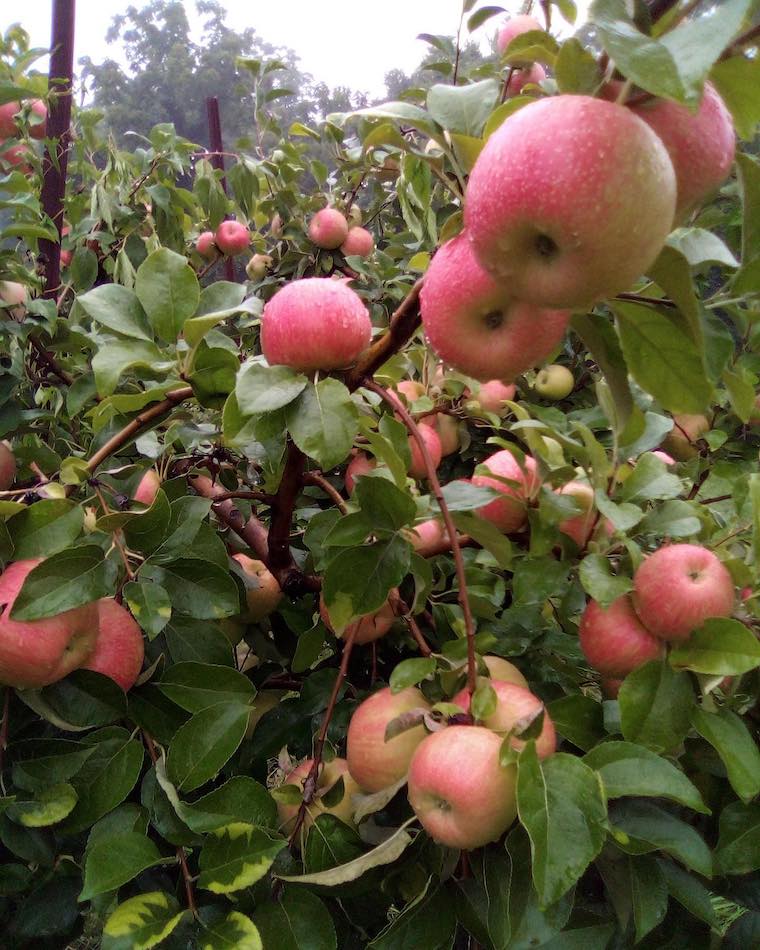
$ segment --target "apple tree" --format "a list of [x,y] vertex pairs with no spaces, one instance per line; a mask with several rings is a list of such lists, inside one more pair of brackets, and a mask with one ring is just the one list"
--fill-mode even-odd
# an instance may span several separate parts
[[[4,947],[310,948],[745,948],[760,942],[760,587],[760,401],[760,165],[755,153],[760,104],[758,3],[596,0],[576,34],[572,0],[546,0],[520,16],[465,0],[456,39],[426,34],[435,82],[357,111],[281,128],[268,105],[281,97],[278,61],[245,60],[257,146],[220,162],[165,121],[129,152],[99,133],[99,114],[77,109],[57,140],[66,87],[35,74],[26,33],[11,29],[0,44],[0,689],[0,928]],[[461,50],[491,30],[495,54],[471,67]],[[65,195],[50,197],[61,146],[69,152]]]

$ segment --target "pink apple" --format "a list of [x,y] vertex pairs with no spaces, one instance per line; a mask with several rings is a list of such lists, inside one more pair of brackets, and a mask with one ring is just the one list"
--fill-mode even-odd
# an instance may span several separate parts
[[604,696],[609,699],[617,699],[621,687],[624,679],[603,677],[600,682],[600,683]]
[[528,689],[528,683],[521,671],[513,664],[509,661],[499,656],[487,655],[482,658],[489,672],[489,675],[492,679],[514,684]]
[[459,422],[455,416],[440,412],[422,418],[421,422],[434,428],[440,441],[442,458],[458,451],[461,445]]
[[264,307],[261,330],[261,344],[263,353],[270,365],[286,365],[303,372],[325,371],[347,367],[353,364],[370,343],[372,327],[369,315],[363,301],[352,289],[338,282],[321,278],[305,278],[291,281],[275,294]]
[[564,337],[570,315],[568,311],[544,310],[514,298],[506,291],[511,289],[509,282],[497,282],[483,269],[474,256],[466,231],[439,248],[428,269],[420,296],[420,312],[427,340],[438,356],[453,367],[478,380],[509,379],[516,377],[545,358]]
[[[349,773],[347,761],[342,758],[335,758],[321,765],[317,781],[317,796],[307,807],[307,811],[303,826],[304,832],[308,832],[315,820],[322,814],[331,814],[348,825],[353,825],[354,807],[351,796],[361,791]],[[299,808],[297,804],[288,805],[278,802],[278,814],[283,833],[287,834],[291,832],[294,826]],[[304,784],[313,764],[313,759],[307,759],[288,774],[284,781],[283,785],[296,785],[302,792]],[[321,799],[342,779],[343,781],[343,795],[338,803],[328,806],[323,804]]]
[[30,161],[33,153],[29,146],[22,142],[9,146],[0,152],[0,165],[3,161],[11,168],[8,170],[16,170],[23,174],[28,175],[32,173],[33,169]]
[[31,102],[31,116],[41,120],[30,125],[29,133],[31,137],[37,140],[45,138],[47,125],[47,109],[45,104],[42,100],[36,99]]
[[526,456],[522,467],[511,452],[505,449],[493,454],[484,461],[483,465],[491,474],[477,474],[472,477],[472,484],[493,488],[502,495],[477,510],[478,515],[493,524],[504,533],[514,532],[523,526],[527,518],[527,500],[533,497],[539,489],[539,482],[536,463],[532,457]]
[[[543,708],[543,702],[525,686],[497,679],[491,679],[490,684],[497,696],[497,707],[494,713],[483,720],[483,725],[504,737],[515,728],[525,727]],[[542,760],[556,752],[556,736],[553,723],[544,710],[542,730],[536,741],[536,752]],[[453,697],[452,702],[460,707],[467,713],[470,709],[470,696],[465,688]],[[513,736],[509,743],[517,752],[524,747],[525,741]]]
[[394,694],[389,688],[381,689],[363,701],[355,710],[350,720],[347,737],[347,759],[350,772],[353,778],[364,791],[373,793],[397,783],[406,775],[414,752],[427,735],[424,725],[420,724],[402,732],[386,741],[386,728],[390,722],[405,713],[420,709],[428,710],[430,705],[420,690],[413,686]]
[[674,544],[661,547],[647,558],[634,574],[634,605],[641,621],[650,632],[661,639],[678,641],[686,639],[709,618],[730,616],[734,608],[735,598],[734,585],[730,573],[714,553],[699,545],[689,544]]
[[529,84],[536,85],[540,84],[547,76],[545,69],[539,63],[535,63],[527,67],[514,70],[507,84],[507,96],[510,97],[516,96],[521,94],[525,86]]
[[15,456],[10,446],[5,442],[0,441],[0,491],[5,491],[11,488],[16,476],[17,468]]
[[316,213],[310,221],[308,232],[309,239],[318,247],[323,249],[332,250],[339,248],[347,239],[349,231],[348,223],[343,214],[332,208],[325,208]]
[[496,44],[499,54],[503,54],[514,38],[525,33],[535,31],[540,31],[543,29],[540,23],[533,17],[529,15],[519,15],[507,19],[500,28],[497,35]]
[[516,386],[512,384],[506,384],[499,380],[490,380],[481,384],[474,395],[466,404],[466,409],[476,415],[484,413],[492,413],[502,418],[508,412],[507,401],[513,401],[516,394]]
[[239,254],[248,249],[251,238],[248,228],[240,222],[233,220],[228,220],[221,223],[216,230],[214,238],[215,244],[224,255],[234,256]]
[[501,767],[499,760],[502,739],[490,730],[476,726],[451,726],[427,736],[415,752],[409,770],[408,795],[411,806],[426,831],[437,842],[448,847],[471,850],[496,840],[509,828],[516,816],[516,766]]
[[246,600],[248,612],[246,619],[253,622],[259,622],[272,613],[278,606],[282,597],[282,591],[276,579],[262,561],[253,559],[242,553],[236,553],[232,558],[242,567],[246,580]]
[[126,692],[135,684],[142,668],[144,656],[144,642],[141,629],[131,614],[112,598],[104,598],[97,602],[98,614],[98,630],[94,648],[83,664],[82,668],[101,673],[111,678]]
[[599,526],[608,536],[614,533],[614,527],[608,519],[600,519],[594,505],[594,489],[586,483],[575,481],[571,481],[555,490],[557,494],[570,496],[582,510],[581,514],[566,519],[560,522],[558,526],[559,531],[571,538],[580,549],[584,548]]
[[0,683],[20,688],[38,688],[56,682],[81,665],[91,653],[96,643],[98,627],[98,608],[95,602],[43,619],[31,621],[15,621],[10,616],[16,599],[28,575],[42,561],[36,558],[11,563],[0,576],[0,606],[4,605],[0,623]]
[[579,628],[580,645],[585,657],[591,666],[607,677],[621,678],[648,661],[660,658],[664,652],[663,644],[647,630],[634,610],[633,601],[629,595],[622,595],[605,608],[593,600],[589,601],[582,615]]
[[675,459],[672,456],[665,452],[660,450],[654,450],[651,454],[668,466],[677,464]]
[[142,476],[138,484],[134,494],[134,500],[148,506],[152,505],[161,486],[161,479],[155,469],[149,469]]
[[24,318],[28,301],[28,290],[26,286],[20,283],[12,281],[0,281],[0,319],[5,308],[8,308],[13,319],[20,321]]
[[710,431],[711,425],[707,418],[700,414],[675,414],[673,418],[674,426],[662,442],[662,447],[676,459],[680,461],[686,461],[697,456],[699,452],[697,443],[704,434]]
[[212,259],[217,256],[218,251],[215,242],[215,236],[213,232],[209,231],[204,231],[197,238],[195,247],[197,252],[203,257],[207,259]]
[[371,472],[376,467],[377,463],[374,459],[370,459],[364,452],[355,452],[346,469],[344,478],[346,491],[350,496],[353,492],[355,487],[356,479]]
[[[404,396],[407,404],[410,405],[421,398],[426,395],[426,391],[425,387],[420,381],[414,380],[402,380],[395,385],[395,393],[399,393]],[[395,395],[392,391],[390,395]]]
[[[19,131],[13,117],[21,111],[22,105],[17,101],[3,104],[0,108],[0,140],[19,136]],[[29,133],[34,139],[41,139],[45,137],[46,129],[47,110],[43,101],[38,99],[30,103],[32,116],[42,120],[30,126]]]
[[368,257],[374,252],[374,239],[371,233],[367,230],[361,227],[351,227],[348,231],[347,235],[344,241],[340,246],[340,250],[345,256],[354,255],[364,258]]
[[432,518],[417,525],[408,532],[409,539],[416,553],[423,557],[430,557],[451,550],[451,544],[443,522],[436,518]]
[[676,176],[664,145],[647,124],[622,105],[582,95],[559,95],[536,100],[513,114],[490,136],[470,174],[464,220],[477,260],[517,299],[543,307],[582,308],[627,289],[655,261],[673,224],[676,195]]
[[[386,635],[390,630],[396,618],[395,612],[388,601],[379,610],[365,615],[359,619],[357,631],[354,638],[354,644],[363,645],[376,641]],[[326,627],[333,632],[328,611],[320,594],[320,615]],[[345,637],[350,627],[339,636]]]
[[[419,432],[426,447],[434,469],[439,467],[442,456],[442,449],[440,440],[435,430],[431,426],[420,423],[418,426]],[[408,473],[417,480],[428,478],[428,472],[421,449],[416,438],[409,435],[409,445],[411,456],[411,462]]]

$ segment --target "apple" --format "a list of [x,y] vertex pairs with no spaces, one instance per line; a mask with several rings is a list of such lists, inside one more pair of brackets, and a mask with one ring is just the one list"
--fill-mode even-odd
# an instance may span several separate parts
[[246,619],[253,622],[259,622],[272,613],[277,607],[282,597],[282,591],[276,579],[262,561],[253,559],[242,553],[237,553],[232,557],[241,567],[245,576],[247,612]]
[[449,847],[471,850],[498,839],[513,822],[517,814],[516,799],[516,765],[501,767],[499,760],[502,739],[489,729],[476,726],[451,726],[428,736],[419,746],[410,763],[408,786],[409,802],[425,830],[436,842]]
[[197,252],[203,257],[207,259],[212,259],[217,256],[218,250],[215,241],[215,236],[213,232],[209,231],[204,231],[197,238],[195,247]]
[[509,661],[501,657],[492,655],[485,655],[482,659],[486,666],[492,679],[514,684],[528,689],[528,683],[521,671],[513,664]]
[[[394,402],[408,406],[410,406],[416,401],[426,395],[426,388],[420,381],[404,379],[398,382],[393,389],[387,390],[388,394]],[[398,399],[399,394],[403,395],[406,402]]]
[[9,146],[0,152],[0,161],[4,160],[10,166],[21,173],[29,176],[33,170],[30,160],[33,153],[29,146],[22,142]]
[[[19,136],[19,130],[13,118],[23,109],[21,103],[17,101],[3,104],[0,108],[0,140]],[[46,131],[47,110],[44,101],[37,99],[30,102],[31,116],[41,120],[30,126],[29,133],[33,139],[41,139],[45,137]]]
[[0,441],[0,491],[4,491],[10,489],[16,477],[17,469],[15,456],[10,446],[5,441]]
[[536,376],[534,387],[537,393],[547,399],[558,401],[563,399],[570,395],[575,385],[574,377],[568,368],[559,364],[552,364],[541,369]]
[[602,528],[610,536],[614,531],[614,527],[608,519],[599,519],[598,514],[594,506],[594,489],[585,482],[572,481],[554,490],[557,494],[570,496],[582,510],[581,514],[570,517],[560,522],[558,526],[559,531],[571,538],[579,548],[583,549],[594,533],[597,526],[601,523]]
[[[543,702],[526,687],[518,684],[491,678],[490,685],[497,697],[497,707],[494,713],[483,720],[483,725],[495,732],[506,735],[522,723],[526,724],[543,709]],[[556,752],[556,735],[553,723],[544,710],[542,729],[536,741],[537,754],[542,760]],[[470,709],[470,694],[464,689],[453,697],[452,702],[460,707],[467,713]],[[511,747],[518,751],[524,747],[525,741],[514,736],[510,741]]]
[[[62,267],[70,267],[74,254],[73,250],[61,248],[60,253],[60,263]],[[70,233],[70,225],[64,225],[61,231],[61,240]]]
[[516,299],[543,307],[582,308],[627,289],[655,261],[672,227],[676,200],[676,176],[665,146],[649,126],[622,105],[583,95],[557,95],[532,102],[511,115],[489,138],[470,173],[464,219],[476,258]]
[[349,226],[344,215],[334,208],[325,208],[316,213],[309,222],[308,237],[317,247],[328,250],[338,249],[346,241],[349,231]]
[[[489,487],[499,492],[502,496],[477,509],[477,514],[494,525],[504,533],[514,532],[523,526],[527,518],[526,500],[533,497],[538,490],[539,484],[536,462],[532,457],[526,456],[522,467],[511,452],[505,449],[493,454],[484,461],[483,465],[491,474],[475,474],[471,480],[474,485]],[[511,484],[501,479],[506,479],[516,484]]]
[[286,694],[287,690],[270,690],[260,690],[256,695],[254,703],[251,707],[246,734],[246,740],[251,738],[259,722],[265,714],[277,706]]
[[111,677],[126,693],[135,684],[142,668],[144,656],[144,643],[142,631],[130,612],[110,597],[97,601],[98,617],[97,635],[94,648],[81,667]]
[[8,308],[13,319],[21,321],[24,317],[28,303],[28,290],[26,286],[20,283],[12,281],[0,281],[0,309]]
[[224,255],[234,256],[246,251],[250,243],[251,237],[249,230],[244,224],[235,220],[222,221],[216,230],[214,238],[216,245]]
[[273,264],[273,258],[269,255],[257,253],[253,255],[246,266],[246,274],[251,281],[259,281],[263,279]]
[[420,295],[420,313],[427,340],[440,359],[469,376],[482,381],[514,378],[541,361],[554,350],[565,334],[570,315],[566,310],[544,310],[516,299],[506,292],[509,282],[496,282],[475,258],[467,232],[463,232],[439,248],[430,263]]
[[660,450],[654,450],[651,454],[667,465],[673,465],[677,464],[675,459],[672,456],[665,452]]
[[717,190],[729,175],[734,159],[736,140],[731,114],[715,88],[710,82],[706,82],[702,99],[697,112],[693,113],[687,106],[666,99],[650,98],[631,107],[632,111],[646,122],[661,139],[671,159],[675,172],[677,184],[676,219],[681,220]]
[[662,547],[647,557],[634,574],[634,605],[641,621],[652,634],[665,640],[683,641],[709,618],[730,616],[734,607],[735,598],[734,585],[730,573],[714,553],[699,545],[689,544],[670,544]]
[[538,85],[545,79],[547,75],[545,70],[539,63],[535,63],[530,66],[514,70],[507,84],[507,97],[513,97],[521,94],[525,86],[529,84]]
[[278,239],[283,235],[283,222],[279,213],[275,213],[272,218],[270,224],[270,233],[273,238]]
[[507,19],[499,29],[496,40],[496,46],[499,54],[503,54],[514,38],[524,33],[534,31],[540,31],[543,29],[540,23],[533,17],[529,15],[519,15]]
[[436,554],[443,553],[451,549],[451,543],[442,520],[433,518],[416,525],[407,534],[409,540],[417,554],[423,557],[430,557]]
[[139,502],[147,506],[152,506],[162,482],[160,477],[155,469],[149,469],[142,476],[138,484],[133,497],[135,501]]
[[617,698],[624,679],[604,677],[599,681],[605,698],[612,699],[617,699]]
[[351,366],[370,343],[372,327],[369,315],[361,298],[350,288],[341,283],[323,278],[305,278],[291,281],[275,294],[264,307],[261,330],[261,345],[263,353],[270,365],[285,365],[302,372],[339,369]]
[[[442,449],[440,440],[436,431],[431,426],[420,423],[418,429],[432,462],[434,470],[439,467],[442,456]],[[416,438],[410,435],[408,440],[411,456],[411,463],[407,473],[417,480],[428,478],[428,473],[421,449]]]
[[374,459],[370,459],[365,453],[356,450],[346,469],[344,478],[346,491],[350,496],[353,492],[357,478],[367,474],[375,468],[377,463]]
[[345,256],[354,255],[364,258],[369,257],[373,252],[375,247],[373,235],[367,230],[361,227],[351,227],[348,231],[346,238],[340,246],[340,250]]
[[639,618],[629,595],[622,595],[605,608],[593,599],[589,601],[582,615],[579,628],[580,646],[589,664],[606,677],[622,678],[648,661],[660,658],[664,652],[663,643],[650,633]]
[[[330,761],[321,764],[317,780],[317,795],[308,806],[303,826],[304,834],[308,832],[316,818],[323,814],[332,814],[344,823],[353,826],[354,807],[350,796],[361,791],[349,772],[346,759],[336,757]],[[289,834],[294,827],[299,809],[299,804],[288,805],[278,802],[278,814],[283,833]],[[288,774],[283,785],[296,785],[302,792],[304,784],[313,764],[313,759],[307,759]],[[322,805],[322,798],[342,779],[343,781],[343,795],[338,803],[328,806]]]
[[710,431],[711,425],[706,416],[699,414],[675,414],[673,418],[674,426],[662,442],[662,448],[679,461],[686,461],[699,455],[699,449],[696,444],[703,435]]
[[32,138],[38,140],[44,139],[46,135],[47,125],[47,108],[45,104],[42,100],[36,99],[31,102],[31,113],[30,118],[35,118],[40,120],[32,124],[30,123],[29,133]]
[[0,620],[0,683],[20,688],[38,688],[58,681],[84,662],[95,647],[98,629],[98,608],[95,602],[44,619],[29,621],[15,621],[10,615],[18,594],[30,572],[40,563],[41,559],[28,559],[9,564],[0,576],[0,605],[5,605]]
[[353,778],[364,791],[373,793],[395,784],[405,777],[414,752],[427,735],[424,725],[420,724],[402,732],[387,741],[385,737],[387,727],[390,722],[405,713],[420,709],[428,710],[431,706],[417,687],[409,687],[395,694],[387,687],[372,694],[357,707],[350,719],[347,736],[347,758],[349,770]]
[[[358,628],[353,642],[357,645],[364,645],[375,641],[386,635],[390,630],[396,618],[395,612],[388,601],[377,611],[362,616],[358,622]],[[320,594],[320,604],[319,609],[321,618],[327,628],[334,633],[330,620],[329,615],[322,596]],[[341,634],[335,636],[346,637],[349,627]]]
[[475,395],[466,402],[465,407],[469,413],[480,417],[483,413],[492,413],[502,417],[507,414],[508,408],[504,403],[514,400],[516,393],[516,386],[512,384],[506,384],[499,380],[488,380],[480,385]]
[[461,445],[459,421],[455,417],[446,413],[435,413],[435,414],[423,417],[421,423],[431,426],[437,433],[441,447],[441,456],[445,457],[458,451]]

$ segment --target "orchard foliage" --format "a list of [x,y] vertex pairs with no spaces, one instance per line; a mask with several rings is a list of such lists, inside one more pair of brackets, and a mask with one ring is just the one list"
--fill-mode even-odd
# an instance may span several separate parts
[[[575,17],[572,0],[541,3],[542,27],[513,37],[501,53],[468,70],[457,45],[496,27],[505,11],[464,0],[459,39],[427,35],[440,81],[381,105],[282,128],[268,109],[280,63],[247,59],[241,66],[254,87],[257,146],[227,162],[226,188],[202,147],[177,135],[169,116],[130,152],[99,136],[98,114],[75,112],[66,199],[62,287],[46,288],[38,241],[59,234],[41,210],[41,155],[28,102],[46,93],[22,30],[1,41],[0,104],[20,102],[12,137],[0,143],[0,431],[13,455],[0,447],[0,557],[3,563],[42,558],[25,579],[10,618],[29,624],[115,596],[142,628],[145,658],[137,683],[125,693],[112,677],[84,666],[41,688],[0,688],[0,919],[4,946],[65,947],[83,935],[106,950],[157,946],[280,950],[479,946],[494,948],[750,947],[760,935],[760,641],[760,444],[756,396],[760,374],[760,171],[754,147],[760,108],[757,3],[652,3],[594,0],[587,27],[563,40],[555,24]],[[695,110],[708,76],[731,111],[738,138],[735,170],[715,198],[677,224],[647,274],[617,296],[572,314],[568,331],[544,361],[565,372],[532,366],[496,390],[438,364],[420,329],[418,299],[434,250],[461,232],[469,175],[487,139],[534,99],[560,94],[595,95],[614,77],[621,100],[661,96]],[[465,736],[449,774],[468,779],[467,737],[475,719],[485,765],[506,787],[485,846],[462,853],[435,843],[411,810],[403,778],[366,795],[343,765],[350,720],[364,698],[384,687],[406,697],[387,722],[387,747]],[[603,680],[582,653],[579,623],[590,599],[603,611],[630,594],[646,556],[672,541],[713,551],[730,575],[734,604],[618,681]],[[314,277],[344,279],[368,308],[374,341],[353,366],[328,373],[265,363],[260,344],[261,313],[280,289]],[[308,225],[328,205],[371,233],[376,249],[368,256],[315,246]],[[230,218],[249,228],[251,261],[235,258],[237,281],[222,280],[217,248],[195,242]],[[437,476],[414,436],[425,419],[447,435]],[[539,699],[505,725],[501,694],[525,695],[523,676]],[[477,511],[496,503],[518,511],[508,535]],[[541,82],[510,83],[535,61],[546,68]],[[9,147],[27,146],[28,171],[7,162]],[[359,451],[367,457],[348,492],[343,477]],[[507,476],[482,465],[499,452]],[[518,685],[492,688],[486,672]]]

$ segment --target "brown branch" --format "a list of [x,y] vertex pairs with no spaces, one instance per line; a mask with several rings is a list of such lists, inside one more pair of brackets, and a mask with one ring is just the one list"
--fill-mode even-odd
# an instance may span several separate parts
[[311,471],[305,473],[303,477],[304,484],[318,487],[328,495],[342,514],[346,514],[347,510],[345,501],[335,487],[319,472]]
[[370,379],[365,379],[363,386],[381,397],[405,424],[417,444],[424,462],[430,484],[440,509],[450,542],[455,565],[459,589],[458,600],[463,612],[467,642],[468,662],[467,688],[470,695],[475,691],[477,680],[477,668],[474,645],[474,623],[470,607],[463,559],[455,525],[443,495],[440,483],[426,444],[417,425],[405,407],[382,387]]
[[419,626],[413,616],[410,608],[400,596],[397,587],[389,595],[389,602],[393,611],[397,617],[401,617],[406,623],[409,628],[411,634],[415,640],[421,653],[424,657],[428,657],[432,655],[432,650],[425,640]]
[[350,657],[359,626],[358,622],[350,625],[347,630],[339,669],[314,748],[314,752],[312,764],[303,786],[303,797],[296,818],[296,822],[290,837],[290,843],[291,849],[303,825],[309,804],[313,801],[317,790],[317,779],[329,727],[341,688],[346,677]]
[[225,491],[222,489],[220,493],[214,496],[217,501],[222,501],[232,499],[250,500],[269,505],[274,501],[275,496],[266,492],[257,490],[243,490]]
[[256,516],[252,515],[246,520],[222,486],[214,483],[211,478],[205,475],[190,475],[188,481],[191,487],[202,496],[213,500],[212,509],[217,517],[243,539],[259,559],[266,561],[268,556],[267,529]]
[[724,494],[707,499],[701,500],[700,504],[708,505],[717,503],[732,499],[734,497],[730,494]]
[[268,553],[267,564],[284,591],[291,585],[291,579],[300,581],[303,575],[295,566],[290,548],[290,534],[293,510],[303,485],[305,454],[289,438],[285,465],[276,496],[272,503],[270,525],[268,535]]
[[676,304],[668,299],[652,297],[633,293],[618,293],[615,299],[636,302],[658,306],[659,305],[671,308],[675,308]]
[[42,343],[34,337],[30,337],[30,342],[35,349],[39,359],[53,375],[66,385],[69,386],[73,384],[74,378],[65,370],[61,367],[50,353],[48,353]]
[[92,473],[107,458],[116,452],[132,439],[141,430],[153,423],[163,415],[180,403],[192,397],[193,393],[192,387],[184,387],[167,393],[166,398],[140,413],[98,450],[87,463],[88,471]]
[[687,500],[693,500],[698,494],[702,486],[709,476],[710,472],[710,469],[705,469],[700,475],[693,485],[687,497]]
[[371,376],[396,352],[402,348],[414,334],[420,324],[419,309],[419,296],[424,280],[419,278],[391,317],[388,332],[372,344],[353,369],[348,372],[345,378],[346,385],[352,391],[363,385],[364,378]]

